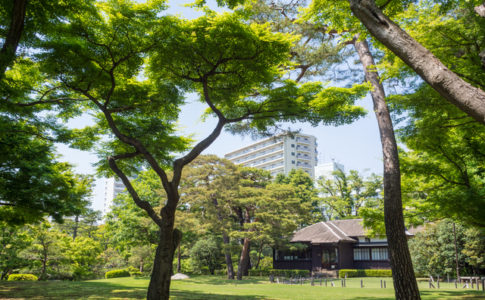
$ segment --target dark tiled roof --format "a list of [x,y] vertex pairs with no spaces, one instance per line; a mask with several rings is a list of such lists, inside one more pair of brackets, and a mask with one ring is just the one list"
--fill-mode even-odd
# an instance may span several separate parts
[[[363,219],[348,219],[346,220],[336,220],[318,223],[304,228],[296,232],[290,242],[309,242],[314,244],[325,243],[350,242],[357,242],[356,239],[350,237],[363,237],[367,235],[362,223]],[[413,230],[407,231],[406,229],[406,236],[413,236],[414,234]]]
[[290,242],[308,242],[316,244],[321,243],[353,242],[357,240],[350,238],[353,236],[364,236],[364,230],[360,219],[353,219],[349,220],[342,220],[322,222],[306,227],[296,232]]

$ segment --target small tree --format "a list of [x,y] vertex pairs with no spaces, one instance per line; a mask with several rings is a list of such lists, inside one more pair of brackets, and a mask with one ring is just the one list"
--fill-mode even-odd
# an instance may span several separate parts
[[200,238],[195,244],[190,251],[190,255],[193,261],[200,267],[208,267],[210,274],[214,276],[214,272],[221,264],[221,250],[218,246],[216,240],[213,238]]

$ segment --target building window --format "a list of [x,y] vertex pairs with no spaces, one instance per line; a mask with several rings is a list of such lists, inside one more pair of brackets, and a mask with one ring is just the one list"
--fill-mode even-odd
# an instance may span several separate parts
[[295,152],[291,152],[291,155],[294,156],[295,154]]
[[375,261],[384,261],[388,260],[388,249],[386,248],[372,248],[372,260]]
[[292,164],[295,164],[295,162],[296,161],[292,160]]
[[354,261],[366,261],[370,260],[370,252],[368,248],[354,248]]
[[295,146],[295,144],[290,144],[292,145],[290,146],[294,148]]

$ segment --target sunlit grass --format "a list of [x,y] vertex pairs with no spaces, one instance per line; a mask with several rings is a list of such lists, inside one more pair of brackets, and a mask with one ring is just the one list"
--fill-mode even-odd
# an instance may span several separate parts
[[[315,280],[312,287],[309,281],[302,285],[272,284],[265,278],[253,278],[240,281],[234,281],[215,276],[196,276],[190,279],[181,281],[172,281],[171,293],[172,299],[303,299],[394,299],[394,292],[392,288],[392,280],[388,278],[348,278],[346,282],[346,287],[341,287],[341,281],[335,279],[333,287],[330,280],[325,287],[325,280]],[[115,278],[78,282],[51,281],[45,282],[0,282],[0,299],[141,299],[145,299],[149,279],[125,278]],[[420,288],[423,299],[485,299],[485,293],[481,291],[459,288],[455,289],[454,284],[442,283],[439,290],[428,288],[427,282],[420,282]],[[380,287],[380,280],[386,280],[386,289]],[[361,279],[363,280],[364,288],[361,288]]]

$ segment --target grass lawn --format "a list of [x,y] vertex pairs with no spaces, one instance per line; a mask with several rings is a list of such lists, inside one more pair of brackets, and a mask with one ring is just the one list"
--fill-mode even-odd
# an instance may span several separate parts
[[[312,299],[395,299],[390,278],[386,278],[387,289],[380,289],[380,278],[362,278],[364,282],[364,288],[359,287],[361,278],[347,279],[347,287],[342,288],[340,281],[336,281],[333,288],[329,281],[326,288],[324,282],[316,281],[314,287],[308,282],[303,285],[270,284],[266,278],[262,279],[254,278],[241,281],[231,281],[215,276],[196,276],[188,280],[172,282],[171,295],[172,299],[214,299],[218,300],[227,299]],[[0,299],[144,299],[149,279],[125,278],[108,279],[77,282],[52,281],[48,282],[12,282],[0,281]],[[429,289],[426,282],[421,282],[420,287],[422,299],[485,299],[485,292],[468,289],[455,289],[454,284],[441,284],[441,290]]]

